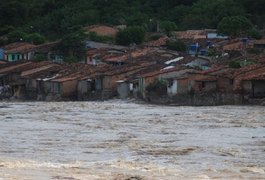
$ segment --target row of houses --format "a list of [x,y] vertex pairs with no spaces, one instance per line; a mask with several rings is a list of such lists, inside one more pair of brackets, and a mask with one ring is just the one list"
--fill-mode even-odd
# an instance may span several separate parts
[[59,41],[53,41],[55,42],[50,42],[39,45],[34,45],[30,43],[24,42],[17,42],[9,44],[0,48],[0,61],[11,62],[13,62],[23,60],[35,60],[37,56],[43,56],[45,59],[50,60],[54,62],[61,63],[63,58],[62,57],[59,53],[54,50],[54,46],[55,48],[59,43]]
[[[144,48],[142,54],[131,59],[128,55],[123,64],[118,66],[106,63],[100,63],[95,65],[78,63],[74,64],[59,64],[48,61],[39,62],[29,61],[19,61],[0,65],[0,79],[1,93],[4,94],[3,88],[7,87],[5,92],[11,96],[17,98],[22,98],[38,100],[61,100],[65,99],[78,100],[100,100],[118,96],[122,98],[126,98],[130,96],[139,97],[150,101],[154,101],[162,96],[168,101],[177,102],[181,101],[185,104],[190,104],[190,99],[195,97],[198,99],[204,95],[207,98],[214,94],[213,100],[216,100],[216,95],[224,97],[217,104],[234,104],[233,98],[235,94],[240,99],[240,103],[254,99],[261,99],[265,97],[265,58],[261,57],[259,63],[238,69],[234,69],[223,65],[218,65],[208,64],[209,68],[206,70],[195,68],[189,65],[204,59],[198,59],[189,57],[182,57],[176,54],[166,51],[159,50],[147,53]],[[166,83],[166,89],[164,94],[157,94],[148,90],[148,86],[158,80]],[[117,55],[117,59],[125,56],[124,55]],[[134,51],[138,55],[140,50]]]
[[[264,56],[254,57],[256,64],[238,69],[229,68],[228,63],[236,59],[227,58],[227,60],[221,59],[217,62],[206,56],[192,56],[187,53],[180,53],[166,49],[165,45],[169,38],[167,37],[162,37],[157,40],[139,46],[127,47],[87,41],[86,45],[87,49],[87,57],[82,63],[70,64],[64,64],[60,55],[53,49],[60,41],[47,43],[40,45],[34,45],[27,43],[15,43],[7,45],[0,52],[0,56],[5,60],[0,62],[0,93],[2,97],[12,97],[43,100],[58,100],[62,99],[87,100],[107,99],[116,96],[123,98],[130,96],[139,97],[151,101],[159,100],[162,96],[164,101],[185,102],[184,104],[195,104],[194,99],[199,99],[205,95],[205,97],[200,103],[210,97],[209,94],[213,95],[213,101],[223,104],[232,104],[236,101],[229,101],[235,97],[239,97],[240,102],[247,101],[258,98],[263,98],[265,93],[264,73]],[[211,40],[211,43],[217,47],[227,47],[227,51],[234,50],[238,50],[233,45],[237,47],[244,43],[241,39],[226,40],[227,37],[219,36],[212,30],[206,31],[190,31],[178,32],[177,37],[185,41],[193,43],[200,41]],[[149,87],[156,81],[160,81],[167,85],[162,94],[158,94],[151,92]],[[48,61],[38,62],[34,61],[35,55],[42,55],[46,57]],[[252,58],[245,54],[235,57],[246,59]],[[261,49],[262,47],[262,40],[258,41]],[[99,28],[99,30],[105,33],[104,28]],[[98,30],[98,27],[93,27],[92,30]],[[255,47],[255,43],[253,43],[251,48]]]

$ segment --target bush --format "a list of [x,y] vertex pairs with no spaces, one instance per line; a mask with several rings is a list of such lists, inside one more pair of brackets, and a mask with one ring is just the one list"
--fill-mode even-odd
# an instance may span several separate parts
[[159,34],[154,34],[148,37],[148,41],[154,41],[159,39],[163,36]]
[[8,40],[10,43],[15,42],[21,41],[25,41],[26,33],[22,31],[18,30],[15,30],[8,33]]
[[134,26],[126,28],[124,30],[120,30],[117,34],[116,39],[117,44],[124,45],[129,45],[133,43],[138,44],[142,43],[145,37],[145,29],[143,27],[137,26]]
[[262,39],[262,35],[261,32],[254,28],[248,32],[248,35],[253,38],[256,39]]
[[157,79],[155,79],[155,81],[150,84],[146,87],[146,91],[147,89],[148,93],[152,93],[152,92],[157,94],[158,95],[165,95],[167,92],[167,85],[166,81]]
[[239,61],[233,61],[229,63],[229,67],[232,68],[237,68],[235,69],[239,68],[251,65],[256,64],[256,62],[252,60],[243,60]]
[[32,43],[36,45],[38,45],[44,43],[46,41],[45,37],[41,35],[38,33],[33,33],[25,36],[25,41]]
[[182,41],[178,40],[176,41],[168,41],[166,45],[167,47],[167,49],[172,50],[184,52],[186,52],[187,48],[186,44]]
[[232,68],[233,68],[237,69],[241,67],[240,62],[236,61],[233,61],[229,63],[229,67]]
[[43,61],[47,60],[47,56],[43,54],[35,54],[33,59],[36,61]]
[[160,23],[160,27],[163,32],[168,36],[171,36],[171,32],[177,29],[177,27],[175,23],[170,21],[163,21]]

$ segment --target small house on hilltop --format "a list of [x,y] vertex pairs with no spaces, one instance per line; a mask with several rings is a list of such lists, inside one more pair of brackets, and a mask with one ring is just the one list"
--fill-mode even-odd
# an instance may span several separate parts
[[23,43],[19,42],[17,43],[13,43],[3,47],[4,51],[5,60],[11,62],[22,60],[32,60],[34,55],[33,49],[37,46],[29,43]]

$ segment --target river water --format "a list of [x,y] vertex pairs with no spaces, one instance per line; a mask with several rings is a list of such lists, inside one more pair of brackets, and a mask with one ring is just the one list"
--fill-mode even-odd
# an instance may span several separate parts
[[69,180],[105,179],[126,180],[181,179],[265,179],[265,108],[260,106],[229,106],[207,107],[180,107],[149,105],[125,101],[114,100],[103,102],[1,102],[0,107],[0,180],[10,180],[60,179]]

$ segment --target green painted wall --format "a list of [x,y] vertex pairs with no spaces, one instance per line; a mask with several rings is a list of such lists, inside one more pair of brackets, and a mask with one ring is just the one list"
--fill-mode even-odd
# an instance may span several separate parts
[[23,59],[22,54],[18,53],[13,53],[15,54],[8,54],[7,60],[10,62],[21,60]]

